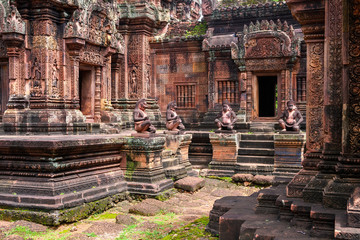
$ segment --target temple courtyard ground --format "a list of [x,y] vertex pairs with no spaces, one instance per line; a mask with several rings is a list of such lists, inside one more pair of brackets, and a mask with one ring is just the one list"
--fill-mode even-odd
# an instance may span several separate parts
[[208,222],[209,213],[213,206],[215,200],[219,199],[226,196],[248,196],[255,192],[259,191],[261,187],[238,185],[230,182],[231,179],[220,179],[205,178],[205,187],[193,193],[183,192],[175,190],[169,199],[162,201],[154,199],[139,200],[136,196],[129,197],[127,201],[119,202],[117,205],[103,213],[95,215],[81,221],[53,228],[25,221],[18,221],[12,222],[0,221],[0,239],[13,240],[51,240],[67,239],[72,240],[92,239],[97,240],[114,239],[118,240],[123,239],[152,239],[218,239],[205,231],[205,227]]

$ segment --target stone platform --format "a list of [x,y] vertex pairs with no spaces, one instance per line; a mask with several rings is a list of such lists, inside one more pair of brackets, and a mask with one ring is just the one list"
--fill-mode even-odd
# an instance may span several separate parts
[[206,229],[214,234],[219,234],[220,240],[255,239],[360,239],[360,232],[355,228],[348,225],[348,215],[346,210],[338,210],[325,208],[320,204],[309,203],[297,198],[287,198],[285,195],[285,185],[278,186],[263,190],[248,197],[238,196],[225,197],[216,201],[210,213],[210,221]]
[[[24,218],[49,225],[55,225],[80,219],[96,211],[103,211],[111,205],[111,201],[124,198],[127,190],[127,184],[120,166],[124,159],[120,152],[125,143],[124,138],[119,135],[78,135],[66,136],[0,136],[0,155],[1,159],[0,166],[0,205],[3,210],[0,213],[0,217],[4,219]],[[101,203],[93,204],[100,199]]]

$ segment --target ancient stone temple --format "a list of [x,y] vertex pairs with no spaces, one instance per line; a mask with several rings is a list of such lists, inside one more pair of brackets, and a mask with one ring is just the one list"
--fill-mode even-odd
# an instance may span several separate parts
[[[246,200],[240,197],[236,199],[224,198],[215,204],[210,216],[209,230],[220,233],[220,239],[257,238],[261,239],[282,237],[303,238],[309,239],[313,237],[332,239],[359,239],[359,180],[358,176],[359,142],[359,75],[358,71],[359,57],[358,51],[359,41],[359,1],[351,1],[331,0],[327,1],[287,0],[287,4],[296,20],[300,22],[307,48],[307,130],[305,158],[302,162],[303,169],[286,186],[282,185],[266,190],[255,196]],[[296,228],[301,228],[303,232],[297,236]],[[292,232],[285,230],[292,225]]]
[[[279,176],[287,185],[258,194],[258,212],[279,214],[281,219],[294,219],[292,223],[305,223],[313,236],[346,238],[359,236],[352,227],[358,227],[360,182],[358,177],[359,141],[359,5],[357,0],[303,0],[267,1],[263,4],[223,7],[221,1],[209,0],[47,0],[0,0],[0,7],[0,197],[0,219],[24,218],[51,225],[75,221],[92,213],[105,210],[115,202],[125,199],[128,194],[138,194],[152,197],[167,194],[177,180],[193,174],[190,161],[210,167],[209,174],[231,177],[235,172]],[[248,205],[245,198],[222,200],[215,204],[208,229],[224,239],[238,238],[246,218],[255,221],[250,208],[257,202],[254,195]],[[306,133],[282,134],[273,132],[288,100],[293,100],[306,118]],[[165,131],[169,102],[173,107],[171,115],[182,128],[175,131]],[[249,222],[243,226],[246,234],[255,234],[256,228]],[[214,121],[220,111],[226,121],[217,126]],[[329,213],[323,206],[339,210]],[[146,103],[141,110],[137,102]],[[220,108],[226,104],[226,111]],[[151,125],[151,131],[144,135]]]

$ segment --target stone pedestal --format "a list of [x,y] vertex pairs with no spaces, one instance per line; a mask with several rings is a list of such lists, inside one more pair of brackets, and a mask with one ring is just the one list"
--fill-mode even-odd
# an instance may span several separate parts
[[162,154],[163,157],[162,162],[164,169],[166,177],[176,180],[186,177],[187,175],[191,173],[192,169],[191,165],[189,161],[189,146],[191,142],[192,134],[182,134],[178,135],[166,134],[165,137],[166,138],[165,149]]
[[274,134],[274,146],[275,150],[274,161],[274,175],[282,176],[292,178],[302,167],[301,163],[303,159],[303,155],[305,142],[305,134],[298,133],[294,134],[288,133],[290,134]]
[[0,141],[0,156],[2,160],[0,164],[1,171],[0,176],[0,219],[10,220],[25,219],[47,225],[58,225],[62,223],[77,221],[95,212],[100,212],[110,208],[112,203],[125,198],[127,186],[120,164],[124,160],[120,153],[125,140],[118,135],[83,135],[81,136],[24,136],[20,138],[16,136],[1,136]]
[[168,189],[173,188],[173,181],[170,179],[166,179],[164,169],[162,163],[162,152],[164,149],[165,141],[165,137],[138,138],[131,137],[127,138],[123,153],[126,157],[126,163],[122,167],[125,172],[125,177],[128,182],[128,191],[135,194],[157,195]]
[[235,174],[237,160],[239,140],[239,134],[223,134],[211,133],[209,136],[212,145],[213,151],[213,155],[212,160],[209,165],[210,169],[207,175],[224,176],[231,176]]

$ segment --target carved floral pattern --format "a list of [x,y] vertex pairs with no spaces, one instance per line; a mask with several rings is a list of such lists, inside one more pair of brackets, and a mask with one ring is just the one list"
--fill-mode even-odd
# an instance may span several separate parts
[[323,121],[322,123],[323,115],[323,104],[324,100],[323,96],[324,78],[324,45],[322,41],[318,43],[309,43],[308,46],[309,50],[308,63],[308,74],[309,78],[308,85],[308,97],[307,102],[309,107],[309,111],[307,111],[307,116],[309,124],[308,128],[309,128],[308,141],[308,149],[315,150],[319,150],[322,148],[323,140]]
[[360,31],[360,2],[355,0],[350,0],[350,5],[349,16],[350,14],[349,22],[350,20],[349,27],[350,25],[349,34],[349,58],[350,62],[349,67],[349,92],[350,90],[349,99],[349,149],[351,153],[360,153],[360,121],[359,123],[360,115],[360,58],[359,53]]

